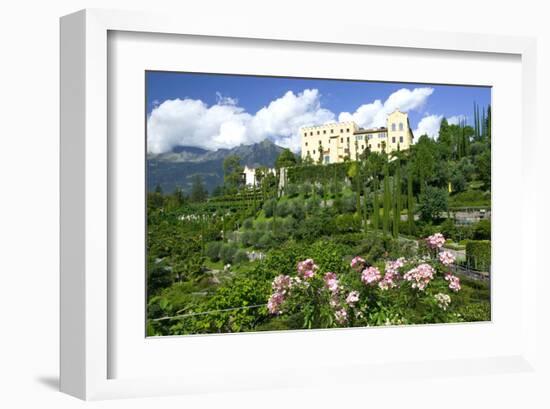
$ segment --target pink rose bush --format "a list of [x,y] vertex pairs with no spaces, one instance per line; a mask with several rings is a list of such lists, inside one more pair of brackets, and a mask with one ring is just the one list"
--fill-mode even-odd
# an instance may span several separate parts
[[403,278],[407,281],[411,283],[411,287],[419,290],[423,292],[430,282],[434,277],[435,272],[432,266],[426,263],[422,263],[416,267],[406,272]]
[[452,265],[455,261],[455,257],[451,252],[447,251],[443,251],[439,253],[439,260],[443,265],[448,266]]
[[426,242],[429,248],[432,249],[439,249],[444,245],[445,241],[445,240],[444,236],[440,233],[436,233],[426,238]]
[[367,285],[369,285],[377,283],[382,277],[382,276],[378,268],[372,266],[367,268],[361,273],[361,281]]
[[269,313],[275,315],[303,316],[304,328],[370,325],[390,325],[407,323],[406,316],[417,309],[420,305],[427,322],[444,322],[455,319],[458,315],[454,314],[449,293],[458,292],[461,288],[459,278],[449,273],[449,267],[456,261],[453,254],[441,249],[445,241],[443,235],[437,233],[425,239],[429,248],[435,252],[435,257],[423,256],[383,260],[375,265],[369,265],[366,260],[358,256],[352,259],[347,270],[343,268],[323,272],[312,258],[297,262],[296,276],[278,275],[272,282],[272,292],[267,303]]

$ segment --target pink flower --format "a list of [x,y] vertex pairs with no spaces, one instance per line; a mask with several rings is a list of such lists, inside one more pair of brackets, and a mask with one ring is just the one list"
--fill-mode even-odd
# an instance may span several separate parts
[[445,280],[449,281],[449,289],[450,289],[455,292],[457,292],[462,289],[461,288],[460,281],[459,277],[453,275],[449,273],[445,275]]
[[444,236],[440,233],[436,233],[426,238],[427,245],[432,249],[441,248],[445,242],[445,240]]
[[411,287],[423,291],[429,283],[433,278],[434,274],[434,270],[429,264],[423,263],[405,273],[403,277],[405,280],[411,282]]
[[363,271],[361,277],[362,282],[368,285],[375,283],[381,279],[381,274],[377,267],[373,267],[371,266],[364,270]]
[[359,293],[356,291],[351,291],[346,298],[346,302],[350,307],[354,307],[355,305],[359,300]]
[[366,261],[362,258],[358,256],[357,256],[353,258],[350,264],[351,268],[355,269],[353,270],[361,271],[366,264]]
[[336,310],[334,314],[335,318],[335,319],[339,324],[343,324],[347,322],[347,313],[345,309],[338,309],[340,310]]
[[325,284],[330,291],[334,293],[337,293],[339,289],[339,283],[336,274],[332,272],[329,272],[325,273],[324,278]]
[[276,277],[275,278],[272,283],[272,288],[275,292],[279,292],[283,294],[290,288],[292,284],[292,280],[290,276],[284,275],[280,275]]
[[439,259],[442,264],[446,266],[449,266],[454,263],[456,258],[455,257],[451,252],[447,251],[441,251],[443,252],[439,253]]
[[304,278],[309,278],[313,277],[315,273],[318,269],[318,266],[313,263],[315,262],[311,259],[306,259],[306,260],[299,262],[297,268],[298,274],[302,276]]
[[271,314],[275,314],[280,313],[280,308],[285,299],[283,294],[278,292],[274,292],[270,297],[268,301],[267,306],[268,309]]
[[406,260],[402,257],[399,258],[393,261],[390,261],[386,262],[385,271],[386,273],[390,272],[392,274],[397,274],[399,268],[403,267]]

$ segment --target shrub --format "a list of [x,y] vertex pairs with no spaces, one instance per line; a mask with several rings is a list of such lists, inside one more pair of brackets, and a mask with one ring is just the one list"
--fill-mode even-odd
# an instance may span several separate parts
[[206,244],[205,249],[205,253],[206,255],[211,261],[216,262],[220,260],[220,251],[222,246],[222,242],[220,241],[213,241],[215,242],[210,242]]
[[245,246],[249,246],[253,244],[254,231],[243,231],[240,237],[240,242]]
[[251,218],[246,218],[243,222],[243,228],[248,230],[253,228],[253,219]]
[[312,198],[305,201],[305,211],[309,214],[316,213],[320,208],[321,199],[314,199]]
[[474,226],[473,233],[473,239],[478,240],[490,240],[491,238],[491,224],[490,220],[481,220]]
[[233,262],[233,260],[234,256],[237,251],[237,249],[236,245],[228,243],[224,244],[223,244],[220,250],[220,257],[224,264],[229,264]]
[[275,214],[279,217],[284,217],[288,216],[291,212],[292,211],[291,204],[289,201],[282,201],[277,204],[277,205],[275,209]]
[[249,261],[248,256],[246,251],[242,249],[238,249],[233,258],[233,262],[237,264],[244,263]]
[[300,220],[304,218],[305,213],[303,200],[295,199],[291,202],[291,213],[294,218],[298,220]]
[[342,214],[336,217],[336,226],[337,230],[341,233],[356,232],[360,231],[361,227],[361,219],[357,213],[353,214]]
[[479,270],[485,271],[489,271],[491,263],[491,242],[488,240],[477,241],[475,240],[469,240],[466,244],[466,257],[468,265],[473,268]]
[[266,217],[269,218],[273,216],[277,205],[277,201],[274,199],[269,199],[264,203],[263,208],[264,212]]
[[262,249],[266,249],[272,247],[274,243],[274,239],[272,234],[270,232],[266,232],[259,238],[255,246],[257,248]]

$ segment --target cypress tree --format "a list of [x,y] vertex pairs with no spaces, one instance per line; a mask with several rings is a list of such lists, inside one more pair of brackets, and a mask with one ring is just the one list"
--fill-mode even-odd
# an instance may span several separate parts
[[407,187],[407,202],[408,207],[407,212],[407,216],[409,232],[410,236],[414,234],[414,208],[413,185],[413,180],[412,169],[410,165],[408,170]]
[[393,229],[393,237],[397,239],[399,232],[399,228],[401,208],[401,178],[400,161],[398,158],[396,172],[394,176],[394,200],[395,204],[394,208]]
[[390,192],[389,171],[387,161],[384,167],[384,201],[383,205],[384,209],[383,216],[383,235],[387,235],[389,228],[391,200]]
[[378,199],[378,178],[376,175],[373,180],[373,214],[372,216],[373,228],[375,231],[379,229],[379,214],[380,209]]
[[364,224],[364,232],[367,233],[368,229],[368,221],[369,223],[368,216],[368,211],[367,196],[368,198],[367,192],[368,194],[366,185],[363,186],[364,200],[364,208],[363,212]]

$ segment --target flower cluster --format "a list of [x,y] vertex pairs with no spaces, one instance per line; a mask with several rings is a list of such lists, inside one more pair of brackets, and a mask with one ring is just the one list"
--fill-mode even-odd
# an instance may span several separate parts
[[336,322],[340,324],[343,324],[347,322],[347,317],[348,319],[347,311],[343,308],[339,308],[341,309],[337,309],[334,314]]
[[434,297],[438,305],[441,309],[446,310],[450,304],[451,302],[451,298],[449,295],[442,293],[437,293]]
[[267,306],[268,309],[271,314],[276,314],[281,312],[280,308],[282,304],[285,300],[285,298],[284,294],[276,292],[274,292],[270,297],[268,301]]
[[358,291],[351,291],[346,298],[346,305],[347,303],[350,307],[354,307],[355,305],[359,300],[359,295]]
[[358,256],[357,256],[353,258],[350,264],[351,268],[357,271],[361,271],[365,266],[366,265],[366,261],[362,258]]
[[432,249],[437,249],[441,248],[444,244],[445,240],[444,236],[440,233],[436,233],[426,238],[427,245]]
[[297,267],[298,273],[298,274],[304,278],[308,279],[313,277],[315,273],[318,269],[318,267],[314,262],[312,259],[306,259],[306,260],[299,262]]
[[326,287],[334,294],[334,293],[338,293],[339,287],[339,282],[335,273],[331,272],[328,272],[324,274],[324,279]]
[[406,260],[402,257],[396,260],[392,261],[387,261],[385,267],[385,273],[383,279],[378,283],[379,289],[386,290],[397,287],[397,283],[401,277],[400,278],[399,272],[399,268],[403,267]]
[[364,270],[363,271],[361,275],[361,281],[366,284],[368,285],[373,284],[377,282],[381,279],[381,274],[378,268],[374,267],[371,266]]
[[433,267],[428,264],[423,263],[405,273],[403,277],[405,280],[411,282],[411,287],[423,291],[434,277],[434,271]]
[[445,275],[445,281],[446,279],[449,283],[449,287],[452,291],[457,292],[461,289],[460,281],[459,277],[453,275],[449,273]]
[[448,266],[449,266],[454,263],[456,259],[454,255],[451,252],[447,251],[443,251],[439,253],[439,260],[443,265]]
[[284,275],[279,275],[273,280],[272,285],[273,292],[268,301],[267,307],[270,313],[273,314],[280,313],[280,308],[283,302],[284,302],[293,283],[293,281],[291,277]]

